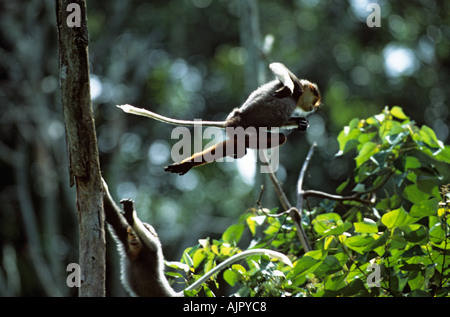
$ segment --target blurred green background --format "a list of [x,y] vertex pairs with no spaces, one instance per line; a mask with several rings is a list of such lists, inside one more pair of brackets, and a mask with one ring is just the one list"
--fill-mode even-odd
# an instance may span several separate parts
[[[92,95],[102,171],[116,200],[127,197],[134,199],[141,218],[155,227],[163,243],[167,260],[179,260],[184,249],[205,237],[220,238],[222,232],[249,208],[256,206],[262,183],[266,186],[262,202],[267,209],[280,206],[265,175],[259,175],[253,164],[240,160],[230,163],[215,163],[195,169],[182,177],[164,172],[163,167],[171,163],[171,146],[178,141],[170,138],[173,126],[124,113],[114,105],[129,103],[171,117],[182,119],[224,120],[230,110],[244,102],[249,92],[244,83],[244,66],[249,60],[240,40],[238,0],[112,1],[87,1]],[[309,117],[310,127],[306,133],[293,132],[280,150],[280,167],[277,173],[291,201],[295,202],[295,186],[302,163],[312,142],[318,144],[305,184],[306,188],[333,192],[355,165],[350,157],[334,157],[338,150],[336,136],[353,117],[365,118],[379,113],[386,106],[399,105],[416,123],[429,125],[443,142],[449,144],[450,20],[450,2],[433,0],[395,1],[260,0],[257,5],[265,62],[281,61],[300,77],[316,82],[321,90],[324,104],[320,110]],[[78,259],[78,232],[74,189],[69,187],[65,136],[59,82],[55,5],[51,0],[12,1],[0,0],[0,174],[0,296],[73,296],[78,292],[66,286],[66,265]],[[125,295],[118,279],[118,262],[108,233],[109,246],[107,294],[111,296]],[[381,27],[370,28],[366,23],[368,3],[379,3],[381,11]]]

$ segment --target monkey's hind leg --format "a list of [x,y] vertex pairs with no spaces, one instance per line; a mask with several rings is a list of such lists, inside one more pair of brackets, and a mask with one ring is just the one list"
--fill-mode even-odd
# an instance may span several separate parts
[[186,174],[191,168],[207,164],[213,162],[226,156],[229,156],[235,158],[241,158],[247,153],[246,146],[245,142],[239,142],[236,136],[232,139],[226,140],[206,149],[203,152],[199,152],[184,160],[179,163],[172,164],[164,168],[165,171],[182,175]]
[[184,160],[179,163],[175,163],[168,166],[164,168],[165,171],[182,175],[186,174],[191,168],[209,163],[210,161],[206,160],[204,154],[214,152],[216,146],[214,146],[202,152],[196,153],[190,157]]
[[177,174],[182,175],[186,174],[189,170],[195,166],[200,165],[199,163],[191,162],[182,162],[178,163],[175,163],[165,167],[164,170],[167,172],[173,173]]
[[215,160],[223,157],[226,150],[227,141],[223,141],[207,149],[202,152],[195,153],[190,157],[184,160],[179,163],[175,163],[168,166],[164,168],[165,171],[182,175],[186,174],[191,168],[213,162]]

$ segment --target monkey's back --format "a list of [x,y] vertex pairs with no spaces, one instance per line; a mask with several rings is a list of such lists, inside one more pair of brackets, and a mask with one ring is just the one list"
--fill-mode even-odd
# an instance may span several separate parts
[[250,94],[250,95],[241,107],[231,112],[227,119],[227,126],[234,127],[240,126],[244,128],[253,127],[257,128],[262,127],[280,127],[287,121],[288,121],[295,109],[296,103],[292,97],[278,98],[274,96],[274,93],[283,86],[278,80],[274,80],[265,84]]

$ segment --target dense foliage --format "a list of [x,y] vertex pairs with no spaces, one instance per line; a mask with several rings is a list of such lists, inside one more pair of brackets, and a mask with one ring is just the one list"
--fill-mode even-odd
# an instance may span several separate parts
[[[205,287],[205,294],[214,297],[213,287],[220,289],[229,285],[238,287],[234,289],[236,295],[247,296],[450,296],[450,185],[440,172],[437,163],[450,164],[450,147],[437,139],[432,129],[424,125],[419,128],[398,106],[366,119],[353,119],[338,136],[340,148],[338,155],[352,155],[356,163],[353,175],[338,188],[336,192],[344,192],[350,187],[358,199],[343,202],[321,201],[310,209],[303,211],[303,223],[314,246],[312,251],[303,253],[289,218],[272,217],[270,212],[254,209],[250,209],[239,217],[238,221],[227,229],[220,240],[201,240],[199,245],[186,250],[180,263],[171,262],[169,266],[183,269],[187,275],[189,280],[195,280],[222,260],[239,251],[241,238],[247,229],[252,238],[247,248],[267,247],[282,251],[292,259],[293,268],[263,256],[254,256],[248,259],[245,264],[235,264],[223,272],[223,280],[215,279],[215,284]],[[181,277],[186,275],[172,272],[170,276]]]

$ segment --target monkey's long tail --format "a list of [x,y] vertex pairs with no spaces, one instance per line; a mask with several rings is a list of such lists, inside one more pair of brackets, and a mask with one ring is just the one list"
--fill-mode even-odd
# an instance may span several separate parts
[[117,107],[121,109],[126,113],[147,117],[156,120],[166,123],[174,125],[187,126],[205,126],[210,127],[225,128],[225,121],[213,121],[191,120],[181,120],[169,118],[150,111],[142,108],[138,108],[128,104],[123,105],[117,105]]

